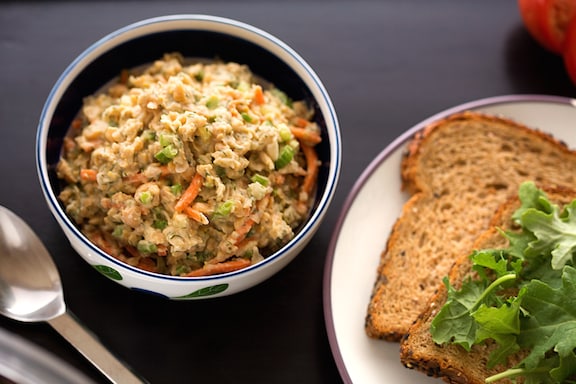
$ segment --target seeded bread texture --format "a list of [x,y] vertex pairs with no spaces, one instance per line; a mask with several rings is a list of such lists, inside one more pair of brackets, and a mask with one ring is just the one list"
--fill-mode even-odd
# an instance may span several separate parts
[[[499,366],[487,370],[486,363],[490,353],[495,345],[475,345],[469,353],[461,347],[456,345],[438,345],[433,342],[430,331],[431,322],[447,299],[447,290],[444,284],[439,284],[437,292],[429,301],[424,311],[410,328],[400,344],[400,357],[402,362],[406,367],[418,370],[430,376],[440,377],[446,382],[455,383],[483,384],[486,378],[504,370],[519,362],[526,352],[511,356],[507,366]],[[462,254],[450,271],[449,276],[450,282],[458,289],[464,280],[472,274],[469,254],[474,250],[502,248],[508,245],[507,240],[500,234],[496,228],[501,228],[507,230],[518,230],[511,218],[515,210],[520,207],[520,202],[517,197],[513,197],[500,206],[489,225],[489,229],[479,236],[468,253]],[[546,188],[547,197],[554,203],[563,206],[576,198],[576,191],[559,188],[551,190]],[[506,383],[512,381],[499,381],[499,383]]]
[[530,180],[540,185],[572,187],[576,181],[576,152],[569,150],[566,145],[548,135],[505,118],[468,111],[450,116],[430,125],[417,134],[409,145],[402,162],[401,172],[403,188],[412,195],[405,205],[388,238],[386,248],[381,254],[376,279],[366,314],[365,331],[369,337],[395,341],[399,341],[426,306],[427,302],[459,256],[470,249],[477,236],[485,230],[498,206],[517,191],[522,182]]

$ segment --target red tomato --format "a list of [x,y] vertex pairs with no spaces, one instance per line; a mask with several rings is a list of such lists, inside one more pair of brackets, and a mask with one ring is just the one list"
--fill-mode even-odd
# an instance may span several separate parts
[[566,70],[568,73],[573,83],[576,85],[576,18],[574,18],[569,25],[566,31],[563,58]]
[[544,47],[552,51],[552,46],[549,42],[543,29],[544,23],[542,22],[545,7],[548,0],[518,0],[518,5],[523,22],[528,31],[537,42]]
[[518,0],[518,5],[524,24],[532,36],[544,47],[554,53],[561,54],[563,49],[565,33],[568,25],[573,17],[576,13],[576,0]]

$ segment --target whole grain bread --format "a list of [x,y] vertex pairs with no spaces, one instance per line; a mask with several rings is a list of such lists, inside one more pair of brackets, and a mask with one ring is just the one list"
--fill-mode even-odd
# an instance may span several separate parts
[[[454,383],[483,384],[486,378],[513,366],[520,361],[526,352],[517,354],[510,358],[507,366],[499,366],[489,369],[485,366],[490,353],[494,348],[495,344],[475,345],[469,353],[462,347],[455,345],[439,345],[434,343],[430,331],[431,322],[447,300],[447,290],[443,283],[437,287],[437,292],[427,304],[426,308],[409,330],[402,340],[400,346],[400,354],[401,362],[407,367],[421,371],[430,376],[441,377],[445,382]],[[518,198],[514,196],[501,205],[494,216],[487,230],[478,237],[468,252],[461,255],[450,271],[449,278],[454,287],[459,288],[464,280],[472,274],[469,255],[473,250],[505,248],[508,244],[507,240],[498,232],[497,228],[508,230],[518,230],[511,218],[513,213],[521,206]],[[576,198],[576,191],[559,187],[554,189],[543,188],[550,201],[560,206],[567,204]],[[499,381],[499,383],[507,383],[512,381]]]
[[448,273],[458,256],[470,249],[478,234],[485,230],[498,206],[516,192],[523,181],[530,180],[540,185],[572,187],[576,184],[576,152],[569,150],[566,145],[546,134],[505,118],[473,112],[462,112],[433,123],[417,134],[411,142],[402,162],[401,174],[404,188],[411,194],[389,236],[385,250],[381,254],[376,279],[366,314],[365,329],[368,336],[393,341],[399,341],[422,311],[441,280]]

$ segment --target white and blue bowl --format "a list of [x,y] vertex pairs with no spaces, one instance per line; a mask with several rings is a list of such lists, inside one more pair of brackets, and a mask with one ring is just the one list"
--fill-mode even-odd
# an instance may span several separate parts
[[[341,139],[337,117],[329,95],[318,77],[302,57],[279,39],[259,29],[238,21],[206,15],[173,15],[144,20],[115,31],[93,44],[76,58],[65,70],[53,87],[43,108],[37,132],[36,159],[41,187],[50,209],[75,251],[87,262],[105,276],[131,289],[149,292],[173,299],[193,299],[229,295],[249,288],[267,279],[283,268],[300,253],[318,229],[332,200],[339,176],[341,161]],[[317,147],[319,157],[322,162],[314,205],[308,220],[299,229],[294,238],[281,249],[264,260],[243,270],[214,276],[186,278],[150,273],[128,265],[109,255],[91,243],[66,214],[57,197],[62,186],[55,173],[55,167],[60,157],[63,138],[82,104],[83,98],[94,93],[120,73],[122,69],[132,68],[151,63],[165,53],[178,51],[186,57],[232,61],[248,65],[255,74],[286,92],[293,100],[305,100],[315,109],[315,120],[321,128],[323,141]]]

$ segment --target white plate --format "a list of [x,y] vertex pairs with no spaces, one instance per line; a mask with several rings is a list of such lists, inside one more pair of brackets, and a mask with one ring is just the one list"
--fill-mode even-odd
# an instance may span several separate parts
[[329,247],[324,276],[324,310],[328,335],[333,355],[342,378],[347,383],[440,383],[439,379],[428,378],[421,373],[404,368],[399,361],[399,344],[368,338],[364,332],[365,315],[375,278],[380,254],[385,246],[386,238],[408,196],[401,192],[400,169],[401,156],[407,142],[415,133],[428,123],[456,112],[473,110],[502,115],[549,133],[571,146],[576,148],[576,100],[552,96],[530,95],[514,95],[484,99],[458,106],[433,116],[408,130],[393,142],[377,156],[357,180],[344,205]]

